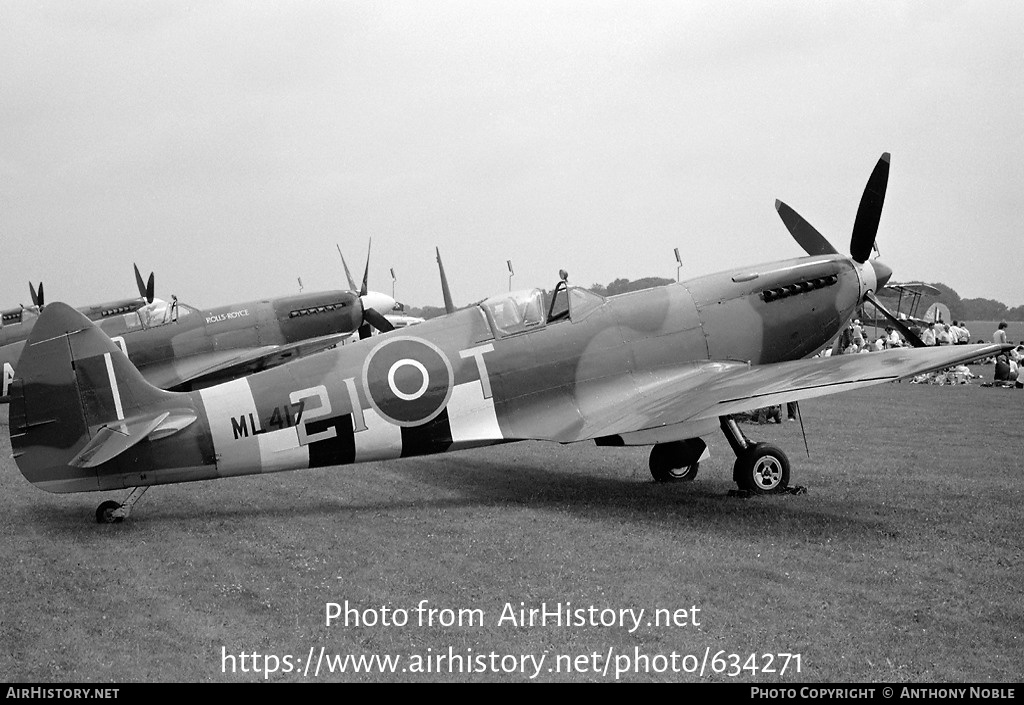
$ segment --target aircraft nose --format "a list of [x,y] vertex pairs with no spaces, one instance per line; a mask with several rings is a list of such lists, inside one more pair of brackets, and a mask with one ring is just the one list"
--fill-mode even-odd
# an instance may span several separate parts
[[388,295],[378,292],[371,291],[360,297],[362,301],[364,308],[371,308],[383,313],[391,312],[395,306],[396,302],[394,298]]
[[875,273],[877,291],[883,288],[889,280],[892,274],[891,268],[878,260],[872,260],[871,265]]

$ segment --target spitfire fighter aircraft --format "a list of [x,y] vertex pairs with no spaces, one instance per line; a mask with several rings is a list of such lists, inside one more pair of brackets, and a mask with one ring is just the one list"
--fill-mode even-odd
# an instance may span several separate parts
[[[91,320],[97,320],[137,310],[148,303],[152,303],[154,299],[154,272],[149,275],[148,284],[144,284],[137,266],[135,266],[135,274],[140,293],[139,297],[127,298],[77,308]],[[29,281],[29,285],[32,307],[21,306],[0,311],[0,329],[4,326],[16,326],[34,320],[45,306],[43,282],[39,283],[38,289]],[[0,347],[27,338],[31,325],[18,328],[10,327],[0,335]]]
[[[369,335],[371,327],[386,331],[394,328],[377,309],[391,310],[395,301],[385,294],[368,291],[365,273],[360,291],[337,290],[294,295],[198,310],[173,298],[170,303],[153,297],[153,274],[145,285],[136,267],[136,276],[141,296],[139,305],[117,302],[109,306],[80,309],[88,318],[97,318],[100,329],[116,343],[149,382],[162,389],[185,390],[206,386],[280,364],[293,358],[330,348],[359,330],[362,338]],[[38,320],[34,318],[16,326],[0,326],[0,359],[3,365],[2,401],[8,401],[10,385],[16,377],[15,365]]]
[[[14,364],[17,360],[36,320],[45,306],[45,297],[43,283],[39,283],[38,289],[29,281],[29,286],[32,303],[30,307],[21,306],[0,312],[0,359],[3,375],[0,403],[7,403],[8,388],[14,376]],[[155,290],[154,273],[150,273],[148,283],[144,283],[137,266],[135,266],[135,275],[139,290],[139,296],[80,307],[76,309],[91,320],[96,321],[132,313],[155,301]]]
[[181,393],[166,392],[149,384],[114,343],[83,316],[66,306],[48,305],[28,342],[11,392],[10,431],[16,463],[29,482],[54,493],[132,489],[124,501],[106,501],[96,510],[99,522],[123,521],[148,486],[430,454],[527,439],[566,443],[591,440],[600,445],[651,445],[650,469],[656,480],[691,480],[707,447],[701,437],[721,428],[736,457],[733,480],[749,493],[777,493],[787,488],[791,472],[786,454],[774,445],[748,440],[731,416],[739,412],[895,380],[998,352],[998,345],[909,348],[859,355],[808,358],[828,343],[891,274],[885,264],[868,259],[879,220],[888,171],[887,153],[875,169],[861,202],[849,256],[837,253],[819,234],[810,256],[741,268],[609,298],[559,281],[549,301],[539,289],[498,295],[446,315],[209,388]]

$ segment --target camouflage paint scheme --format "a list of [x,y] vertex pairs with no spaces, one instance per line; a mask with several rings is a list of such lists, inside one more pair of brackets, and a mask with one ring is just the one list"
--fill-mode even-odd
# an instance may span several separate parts
[[[808,358],[836,337],[863,301],[873,303],[914,346],[924,344],[873,296],[893,273],[883,262],[869,259],[884,201],[890,157],[886,152],[878,161],[862,196],[847,257],[784,203],[775,204],[791,233],[809,256],[727,271],[680,283],[609,298],[559,282],[549,303],[539,289],[496,296],[454,312],[441,266],[447,315],[204,389],[173,394],[151,385],[113,342],[81,314],[61,304],[48,306],[35,326],[19,362],[20,377],[11,386],[10,431],[16,463],[29,482],[54,493],[135,488],[124,503],[104,502],[97,510],[98,521],[124,520],[146,486],[421,455],[526,439],[566,443],[592,440],[601,445],[652,445],[650,468],[657,481],[692,480],[707,448],[701,437],[720,427],[736,456],[733,476],[741,490],[764,494],[784,491],[790,480],[786,453],[768,443],[750,443],[731,417],[736,413],[898,379],[998,353],[1009,345],[960,345]],[[225,323],[220,341],[270,344],[232,320],[251,315],[284,326],[281,310],[260,311],[205,313],[207,325]],[[148,360],[151,367],[170,359],[176,340]]]
[[538,290],[511,299],[533,324],[503,330],[497,312],[509,296],[500,296],[409,329],[393,331],[217,386],[185,393],[169,393],[149,385],[106,335],[69,307],[51,303],[40,318],[20,363],[21,376],[12,386],[10,419],[12,445],[19,468],[30,482],[51,492],[109,490],[419,455],[524,439],[651,444],[690,439],[712,431],[730,414],[783,401],[803,399],[896,379],[994,353],[999,345],[893,350],[869,354],[800,359],[827,344],[851,317],[865,290],[876,287],[874,266],[831,255],[802,258],[725,272],[667,286],[605,299],[581,288],[555,289],[568,303],[567,313],[544,314]]
[[[118,306],[90,307],[86,313],[99,309],[98,324],[101,330],[116,342],[151,383],[163,389],[185,390],[207,385],[279,364],[293,357],[333,346],[356,330],[362,321],[362,302],[356,292],[337,290],[274,298],[201,310],[176,301],[171,304],[158,300],[150,304],[137,300],[134,308],[117,301]],[[5,402],[11,382],[15,377],[15,364],[38,319],[32,318],[20,324],[0,326],[0,357],[4,373],[2,395]]]

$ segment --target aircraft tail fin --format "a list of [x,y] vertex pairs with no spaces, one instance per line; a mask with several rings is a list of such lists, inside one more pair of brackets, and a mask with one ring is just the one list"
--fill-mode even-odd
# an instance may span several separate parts
[[47,305],[25,344],[10,391],[10,429],[13,454],[23,475],[32,483],[53,492],[99,490],[96,466],[113,458],[136,443],[158,432],[172,414],[176,417],[171,422],[181,426],[189,411],[169,410],[182,404],[168,405],[177,396],[150,385],[117,346],[85,316],[61,302]]

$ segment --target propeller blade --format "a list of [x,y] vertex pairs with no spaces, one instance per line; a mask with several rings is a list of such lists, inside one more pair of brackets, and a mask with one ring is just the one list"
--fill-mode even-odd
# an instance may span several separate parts
[[444,304],[446,313],[450,314],[455,311],[455,307],[453,303],[438,247],[435,247],[437,260],[439,268]]
[[780,200],[775,200],[776,209],[787,228],[799,245],[811,256],[839,253],[830,242],[793,209]]
[[136,264],[133,263],[134,271],[138,290],[141,298],[143,298],[149,303],[153,303],[155,296],[155,273],[151,272],[147,282],[143,281],[141,274]]
[[360,326],[358,330],[359,339],[364,340],[372,335],[371,326],[367,324],[363,324],[365,325]]
[[886,190],[890,164],[890,155],[887,151],[881,157],[877,163],[867,183],[857,212],[850,245],[850,253],[854,260],[860,263],[866,262],[870,255],[876,237],[881,215]]
[[900,320],[880,303],[873,293],[869,291],[865,295],[865,299],[874,305],[876,309],[884,315],[913,347],[926,347],[925,343],[908,327]]
[[140,272],[136,264],[133,263],[135,278],[136,278],[137,288],[141,298],[147,298],[147,293],[146,286],[143,280]]
[[359,291],[360,296],[366,296],[368,289],[368,275],[370,259],[370,249],[372,245],[372,238],[368,244],[368,248],[366,264],[364,271],[364,274],[361,287]]
[[841,333],[835,337],[831,351],[831,355],[837,355],[841,353],[842,334]]
[[381,332],[388,332],[395,329],[393,325],[381,314],[374,309],[370,308],[365,308],[363,314],[363,320]]
[[355,292],[357,289],[356,285],[353,279],[343,255],[340,249],[340,245],[335,244],[342,262],[346,277],[351,291]]
[[43,307],[43,283],[40,281],[38,292],[31,281],[29,283],[31,299],[34,307],[41,308]]

